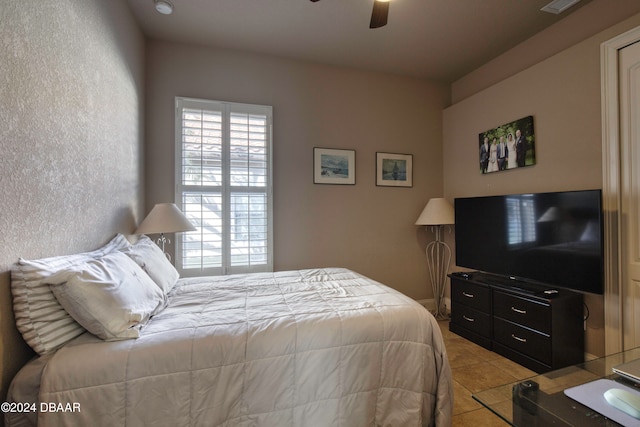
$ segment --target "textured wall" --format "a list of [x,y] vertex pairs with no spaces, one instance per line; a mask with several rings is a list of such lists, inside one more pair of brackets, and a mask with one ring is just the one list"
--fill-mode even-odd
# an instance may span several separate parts
[[78,252],[97,248],[117,232],[131,232],[141,209],[142,191],[142,168],[144,39],[123,0],[4,0],[0,9],[0,149],[1,155],[0,188],[0,364],[2,375],[2,400],[12,375],[28,354],[15,329],[11,307],[8,270],[18,257],[35,258]]

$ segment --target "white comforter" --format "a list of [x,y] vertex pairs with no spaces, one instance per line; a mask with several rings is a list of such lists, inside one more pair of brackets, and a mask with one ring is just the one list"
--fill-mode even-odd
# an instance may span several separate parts
[[169,306],[149,322],[138,339],[106,343],[86,333],[40,362],[42,370],[38,404],[69,411],[46,411],[37,414],[40,426],[272,426],[276,427],[371,426],[447,426],[451,424],[453,393],[450,368],[439,328],[434,318],[418,303],[392,289],[346,269],[311,270],[189,279],[181,279],[170,295]]

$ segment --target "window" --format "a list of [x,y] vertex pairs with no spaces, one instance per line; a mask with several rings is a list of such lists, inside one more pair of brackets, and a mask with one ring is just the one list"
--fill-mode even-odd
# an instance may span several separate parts
[[271,271],[273,267],[272,228],[271,137],[272,107],[182,98],[176,98],[176,201],[197,230],[181,234],[177,240],[176,268],[185,276],[263,271]]
[[508,229],[507,231],[508,237],[508,244],[511,246],[516,245],[520,245],[524,243],[535,242],[537,239],[535,223],[535,203],[532,195],[522,195],[520,196],[511,196],[506,198],[506,205]]

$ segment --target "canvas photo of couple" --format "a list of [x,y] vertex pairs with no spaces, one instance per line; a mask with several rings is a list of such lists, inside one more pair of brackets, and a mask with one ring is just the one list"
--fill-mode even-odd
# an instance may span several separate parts
[[479,154],[480,172],[484,174],[534,165],[536,161],[535,156],[535,136],[534,131],[533,116],[529,116],[503,125],[479,134]]

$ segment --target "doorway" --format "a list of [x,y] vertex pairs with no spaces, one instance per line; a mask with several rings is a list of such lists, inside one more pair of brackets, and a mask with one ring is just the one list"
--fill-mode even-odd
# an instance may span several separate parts
[[605,230],[605,352],[609,354],[635,347],[640,345],[640,177],[632,166],[640,164],[640,93],[640,26],[602,44],[601,48],[603,151],[603,202]]

